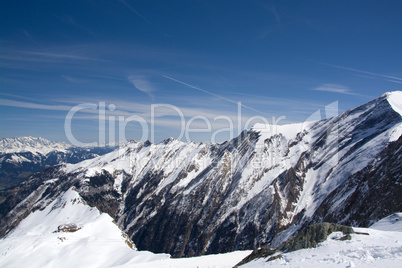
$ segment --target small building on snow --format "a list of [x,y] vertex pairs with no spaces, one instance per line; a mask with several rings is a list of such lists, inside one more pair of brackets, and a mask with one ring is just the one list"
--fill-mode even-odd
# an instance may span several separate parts
[[79,229],[77,225],[73,223],[69,223],[67,224],[63,224],[58,226],[58,232],[74,232],[78,230]]

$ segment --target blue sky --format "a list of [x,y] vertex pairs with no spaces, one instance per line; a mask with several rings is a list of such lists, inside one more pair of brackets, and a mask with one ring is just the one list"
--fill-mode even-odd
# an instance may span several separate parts
[[[98,105],[104,102],[107,108],[104,128],[99,126],[98,109],[83,109],[73,115],[72,132],[76,139],[85,142],[99,141],[99,129],[108,137],[109,129],[117,129],[120,123],[108,124],[120,115],[124,119],[133,115],[143,118],[149,127],[148,136],[143,136],[143,125],[133,122],[127,124],[125,133],[128,139],[150,139],[151,104],[165,104],[154,109],[154,142],[170,137],[179,138],[182,122],[175,106],[183,113],[184,124],[190,123],[191,128],[206,129],[206,120],[212,122],[211,130],[189,135],[190,139],[197,141],[209,141],[213,130],[230,127],[229,121],[218,118],[226,115],[232,119],[234,133],[253,124],[246,124],[247,119],[256,116],[277,120],[280,124],[303,121],[316,111],[335,101],[339,104],[340,112],[360,105],[388,91],[402,90],[402,1],[145,1],[83,1],[0,1],[0,137],[39,136],[58,141],[67,141],[65,130],[65,118],[72,107],[84,103]],[[223,131],[216,136],[218,142],[230,138],[230,133]],[[242,102],[240,119],[237,102]]]

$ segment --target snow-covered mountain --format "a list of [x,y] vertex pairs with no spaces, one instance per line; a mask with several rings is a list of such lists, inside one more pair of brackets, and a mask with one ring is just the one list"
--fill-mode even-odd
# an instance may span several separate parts
[[64,143],[55,142],[39,137],[19,137],[15,138],[4,138],[0,140],[0,154],[17,153],[30,152],[34,154],[40,154],[45,155],[53,151],[65,151],[72,146],[68,144]]
[[112,151],[115,147],[94,147],[82,148],[73,146],[69,144],[50,141],[44,138],[30,137],[20,137],[16,138],[4,138],[0,140],[0,189],[6,188],[18,184],[32,174],[41,171],[47,167],[63,163],[77,163],[81,161],[99,156]]
[[[168,254],[156,254],[146,251],[138,251],[127,236],[117,226],[109,215],[101,212],[96,208],[90,207],[86,203],[72,187],[52,202],[43,210],[36,210],[23,220],[6,238],[0,240],[0,267],[36,267],[40,268],[49,267],[132,267],[195,267],[209,267],[213,266],[226,267],[232,267],[243,258],[251,251],[235,252],[224,255],[219,255],[178,260],[172,260]],[[59,231],[58,227],[66,224],[75,225],[77,230],[71,232]]]
[[384,95],[366,104],[329,119],[313,122],[280,126],[258,125],[230,141],[220,144],[186,143],[170,138],[158,144],[131,142],[108,154],[75,164],[63,164],[34,175],[16,187],[0,193],[0,235],[4,236],[33,210],[43,210],[72,187],[87,204],[109,214],[123,231],[128,234],[139,249],[160,253],[168,253],[175,257],[209,254],[256,248],[259,244],[278,243],[285,240],[302,227],[323,220],[364,227],[394,212],[402,211],[402,160],[402,118],[401,114],[402,92],[391,92]]

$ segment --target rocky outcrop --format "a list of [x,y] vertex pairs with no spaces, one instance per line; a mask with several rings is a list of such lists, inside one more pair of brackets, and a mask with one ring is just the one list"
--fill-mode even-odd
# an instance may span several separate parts
[[158,144],[134,141],[106,155],[72,165],[65,164],[50,168],[34,175],[15,188],[0,192],[0,234],[4,235],[32,210],[44,208],[62,193],[73,187],[87,203],[112,216],[120,228],[126,232],[140,250],[169,253],[174,257],[191,256],[254,248],[271,242],[289,230],[293,232],[312,223],[326,221],[366,226],[372,221],[382,217],[382,209],[388,214],[402,210],[399,191],[402,168],[400,158],[401,138],[391,139],[401,128],[402,116],[390,107],[387,94],[362,106],[330,119],[310,123],[252,129],[241,133],[237,138],[221,144],[185,143],[171,138]]
[[342,232],[344,236],[338,240],[341,240],[339,241],[350,240],[351,238],[350,234],[355,233],[352,227],[348,226],[340,225],[331,223],[323,222],[324,223],[313,224],[302,230],[294,237],[289,239],[281,246],[277,248],[272,249],[265,247],[254,250],[250,255],[245,258],[238,264],[235,266],[237,267],[258,258],[268,258],[267,262],[268,261],[283,257],[279,254],[275,255],[277,256],[269,257],[279,252],[290,252],[302,249],[309,248],[314,248],[320,243],[326,240],[329,235],[334,232]]
[[372,161],[367,167],[349,177],[344,183],[340,185],[329,195],[325,199],[317,210],[312,221],[314,222],[329,221],[336,222],[349,225],[367,227],[377,220],[389,215],[394,212],[401,211],[402,207],[402,144],[402,135],[398,140],[390,143],[388,145],[377,158]]

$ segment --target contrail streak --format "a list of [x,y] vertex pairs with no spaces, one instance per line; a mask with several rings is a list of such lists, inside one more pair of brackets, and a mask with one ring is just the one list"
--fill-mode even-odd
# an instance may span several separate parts
[[367,74],[379,77],[387,78],[386,81],[397,83],[401,83],[402,82],[402,78],[386,75],[375,73],[357,69],[352,68],[338,65],[332,64],[327,63],[318,61],[313,61],[315,62],[324,65],[336,68],[341,69],[347,70],[360,73]]
[[[189,84],[184,82],[170,77],[165,75],[163,75],[163,77],[187,86],[189,87],[205,93],[219,98],[231,103],[238,105],[240,103],[235,101],[224,97],[208,91],[195,86]],[[241,104],[241,101],[240,104],[243,107],[256,112],[263,114],[265,114],[265,113],[248,106]]]

